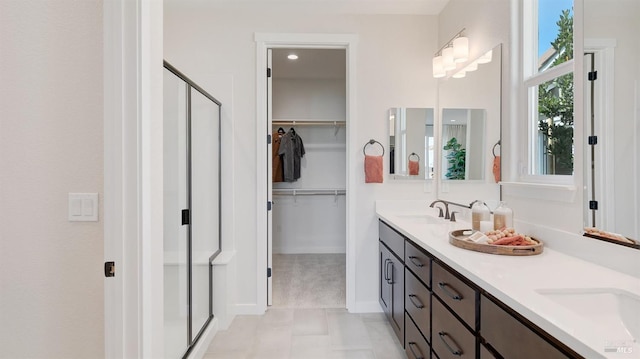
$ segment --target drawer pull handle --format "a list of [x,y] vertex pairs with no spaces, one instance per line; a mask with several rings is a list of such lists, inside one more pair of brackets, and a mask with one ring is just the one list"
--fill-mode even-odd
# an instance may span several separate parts
[[439,282],[438,285],[445,293],[453,299],[459,301],[460,301],[464,298],[452,288],[451,290],[448,290],[447,287],[452,287],[447,283],[443,282]]
[[[423,303],[418,299],[417,298],[417,296],[413,294],[410,294],[408,295],[409,299],[414,306],[419,309],[423,309],[425,307]],[[417,300],[417,304],[416,303]]]
[[[415,342],[408,342],[409,348],[415,359],[424,359],[424,357],[421,352],[419,348]],[[419,355],[417,355],[413,348],[414,346],[417,347],[417,348]]]
[[424,264],[419,261],[417,261],[418,257],[414,256],[409,256],[410,261],[416,266],[422,268],[420,267],[424,267]]
[[389,282],[388,271],[388,262],[391,260],[387,258],[386,260],[385,258],[384,265],[385,269],[384,270],[384,277],[385,281]]
[[[441,331],[438,334],[441,340],[452,354],[456,356],[460,356],[464,353],[459,349],[455,349],[455,350],[449,345],[445,339],[445,336],[449,336],[448,333]],[[456,347],[457,347],[457,345],[453,339],[454,338],[450,339],[453,341]]]

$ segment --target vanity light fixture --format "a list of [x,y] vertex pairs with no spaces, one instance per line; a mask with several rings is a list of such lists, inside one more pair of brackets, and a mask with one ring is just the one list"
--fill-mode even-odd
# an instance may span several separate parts
[[456,69],[458,63],[463,63],[467,61],[469,57],[469,41],[467,37],[462,34],[466,30],[463,28],[441,48],[436,53],[432,61],[433,67],[433,78],[440,78],[446,76],[446,71],[451,71]]
[[454,60],[453,51],[453,47],[446,47],[446,48],[442,50],[443,68],[447,71],[453,70],[456,68],[456,64]]
[[467,37],[461,36],[454,39],[453,42],[454,61],[457,63],[463,63],[467,61],[469,57],[469,42]]
[[290,60],[296,60],[298,59],[298,55],[294,54],[290,54],[286,57]]
[[433,77],[436,78],[441,78],[445,76],[446,76],[446,71],[444,68],[443,63],[443,59],[441,55],[437,55],[439,56],[435,56],[432,60],[433,70]]

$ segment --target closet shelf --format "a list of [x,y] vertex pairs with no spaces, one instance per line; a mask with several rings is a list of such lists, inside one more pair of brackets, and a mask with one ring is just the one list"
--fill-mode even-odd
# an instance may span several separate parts
[[346,144],[342,143],[344,144],[304,144],[305,150],[312,150],[333,149],[346,149]]
[[322,195],[331,195],[335,196],[342,195],[346,195],[346,189],[273,189],[273,195],[280,195],[299,196]]

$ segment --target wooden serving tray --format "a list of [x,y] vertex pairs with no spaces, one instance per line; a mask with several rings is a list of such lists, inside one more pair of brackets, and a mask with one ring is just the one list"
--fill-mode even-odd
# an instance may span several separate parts
[[543,243],[537,239],[531,238],[538,243],[537,244],[528,246],[511,246],[503,245],[481,244],[464,240],[470,235],[463,235],[463,232],[472,230],[468,229],[464,229],[462,230],[457,230],[449,232],[449,243],[460,248],[486,253],[500,255],[523,256],[536,255],[542,253],[543,249]]

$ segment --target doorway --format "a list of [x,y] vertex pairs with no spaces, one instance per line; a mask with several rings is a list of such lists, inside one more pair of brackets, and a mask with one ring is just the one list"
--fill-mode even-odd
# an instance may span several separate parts
[[[345,237],[344,241],[345,265],[345,305],[348,310],[355,310],[355,239],[353,204],[354,198],[349,189],[355,186],[355,168],[351,165],[357,153],[348,150],[355,141],[354,130],[355,109],[354,102],[356,97],[355,84],[355,48],[357,41],[357,35],[333,34],[256,34],[257,72],[267,74],[269,49],[343,49],[345,56],[345,124],[337,131],[343,131],[345,138],[344,153],[345,183],[344,194],[333,192],[333,198],[337,197],[345,202]],[[271,238],[273,210],[263,210],[272,207],[273,199],[272,173],[267,159],[272,156],[272,144],[257,147],[257,157],[264,159],[257,161],[258,184],[256,200],[258,211],[265,214],[257,217],[257,299],[256,314],[264,313],[268,306],[268,298],[272,298],[273,282],[272,269],[273,243]],[[259,139],[272,136],[272,115],[273,106],[268,108],[268,76],[257,76],[257,134]],[[299,200],[304,196],[290,196],[289,200]],[[333,123],[325,128],[335,132]],[[332,198],[327,195],[314,195],[317,197]]]
[[271,132],[271,156],[267,158],[268,182],[271,201],[267,231],[271,276],[268,281],[267,304],[277,307],[300,308],[346,308],[346,118],[346,51],[341,49],[276,48],[268,50],[269,68],[267,106]]

